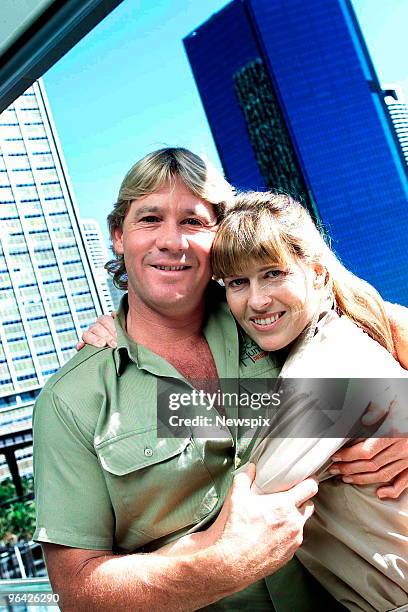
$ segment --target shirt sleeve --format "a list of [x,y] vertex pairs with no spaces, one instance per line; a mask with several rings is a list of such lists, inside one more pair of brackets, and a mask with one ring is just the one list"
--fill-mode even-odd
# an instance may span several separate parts
[[33,417],[33,427],[34,447],[33,451],[34,467],[35,497],[37,522],[34,539],[41,542],[48,542],[77,548],[111,550],[113,542],[114,524],[114,515],[104,476],[92,444],[93,437],[91,432],[86,431],[70,409],[51,389],[44,389],[40,395],[35,406]]

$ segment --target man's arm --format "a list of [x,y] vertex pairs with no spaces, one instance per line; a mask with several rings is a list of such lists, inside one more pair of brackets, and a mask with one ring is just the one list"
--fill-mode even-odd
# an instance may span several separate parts
[[110,346],[111,348],[115,348],[117,344],[116,329],[114,324],[114,320],[117,316],[115,311],[108,315],[103,315],[97,318],[97,321],[88,327],[82,335],[82,340],[77,343],[76,346],[77,351],[81,350],[86,344],[89,344],[96,347],[101,347]]
[[230,572],[226,581],[225,574],[220,573],[220,560],[213,554],[205,554],[174,559],[153,554],[138,554],[118,556],[106,552],[72,548],[51,544],[44,544],[44,550],[48,572],[54,591],[60,595],[60,606],[63,612],[96,610],[101,611],[138,609],[162,611],[190,610],[202,607],[228,595],[234,590]]
[[[396,355],[403,368],[408,369],[408,308],[397,304],[386,302],[385,305],[387,315],[389,319],[395,347]],[[78,351],[86,344],[90,344],[97,347],[110,346],[114,348],[116,345],[116,332],[113,320],[117,313],[113,312],[112,316],[104,315],[99,317],[82,335],[82,341],[78,342],[76,346]]]
[[76,610],[149,609],[167,612],[198,609],[245,588],[250,584],[274,572],[288,562],[302,542],[303,525],[313,512],[313,505],[309,500],[317,491],[317,483],[312,479],[308,479],[287,492],[261,496],[256,495],[250,488],[256,470],[251,464],[247,471],[237,475],[221,515],[210,529],[214,535],[204,539],[205,545],[194,553],[173,557],[160,554],[160,550],[155,553],[118,556],[104,551],[77,549],[51,544],[44,545],[48,572],[55,592],[60,594],[62,611]]
[[[385,438],[373,438],[336,452],[335,463],[332,467],[332,473],[344,476],[347,482],[359,485],[374,483],[380,483],[384,486],[377,488],[377,496],[382,497],[398,498],[404,490],[408,489],[408,438]],[[408,369],[408,309],[403,306],[386,302],[385,305],[392,331],[396,355],[403,368]],[[97,346],[115,346],[116,338],[116,333],[112,317],[102,315],[83,335],[83,342],[77,344],[78,349],[88,343]],[[390,406],[382,406],[381,419]]]
[[397,499],[408,487],[408,438],[369,438],[352,446],[337,451],[334,457],[335,462],[330,469],[330,473],[341,475],[344,482],[359,485],[383,483],[377,490],[377,497],[382,498],[388,498]]

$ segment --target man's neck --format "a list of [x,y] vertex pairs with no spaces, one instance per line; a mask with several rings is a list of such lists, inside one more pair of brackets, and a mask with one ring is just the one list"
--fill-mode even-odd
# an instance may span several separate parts
[[137,300],[133,300],[129,295],[129,308],[126,320],[127,333],[134,341],[147,347],[155,352],[161,352],[163,349],[170,348],[176,344],[180,345],[186,342],[193,342],[201,336],[205,307],[204,298],[199,305],[185,312],[179,312],[175,314],[169,314],[153,310]]

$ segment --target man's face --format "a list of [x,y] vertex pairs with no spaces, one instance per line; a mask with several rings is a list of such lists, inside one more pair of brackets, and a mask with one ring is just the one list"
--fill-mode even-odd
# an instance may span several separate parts
[[169,315],[181,314],[198,307],[202,302],[205,289],[211,277],[210,260],[210,251],[217,227],[216,213],[212,205],[195,196],[181,181],[177,181],[173,186],[166,186],[147,196],[132,202],[124,221],[123,230],[115,230],[113,243],[116,253],[124,255],[128,279],[129,302],[134,305],[141,304],[157,312]]

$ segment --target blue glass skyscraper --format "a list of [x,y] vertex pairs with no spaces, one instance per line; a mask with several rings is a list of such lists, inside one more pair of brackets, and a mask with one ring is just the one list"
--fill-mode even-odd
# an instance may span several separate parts
[[406,244],[408,233],[408,183],[406,166],[386,109],[382,92],[350,3],[345,0],[234,0],[185,39],[184,43],[215,141],[227,178],[240,189],[277,188],[299,195],[328,230],[333,247],[347,267],[376,286],[385,298],[408,304],[408,251]]

